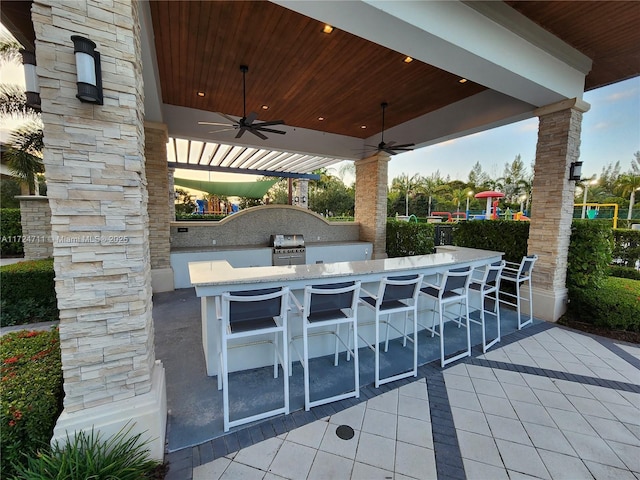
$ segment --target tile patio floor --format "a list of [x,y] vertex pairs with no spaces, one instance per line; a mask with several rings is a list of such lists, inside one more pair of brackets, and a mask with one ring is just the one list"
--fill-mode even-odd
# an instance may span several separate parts
[[[168,454],[169,470],[166,480],[274,479],[440,479],[622,479],[640,480],[640,346],[615,343],[609,340],[542,323],[505,337],[501,343],[484,355],[475,348],[473,356],[442,370],[436,362],[420,367],[418,378],[385,385],[378,389],[367,387],[361,389],[361,397],[291,414],[196,446]],[[338,425],[350,425],[354,431],[353,439],[343,440],[336,435]]]

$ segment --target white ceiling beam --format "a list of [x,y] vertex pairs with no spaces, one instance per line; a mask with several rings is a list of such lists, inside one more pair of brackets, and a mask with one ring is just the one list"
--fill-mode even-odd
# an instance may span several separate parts
[[374,0],[322,1],[271,0],[280,5],[416,59],[538,107],[569,98],[582,98],[585,77],[592,65],[589,59],[543,30],[525,17],[501,2],[471,2],[467,4],[457,1],[378,1]]

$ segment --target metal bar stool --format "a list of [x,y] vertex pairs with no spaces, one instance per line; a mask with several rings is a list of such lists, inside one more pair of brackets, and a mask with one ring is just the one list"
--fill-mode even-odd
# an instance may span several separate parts
[[[502,282],[511,282],[515,284],[516,291],[515,295],[509,292],[502,290],[499,292],[500,302],[517,308],[518,328],[519,329],[533,322],[533,311],[531,275],[534,265],[538,258],[538,255],[529,255],[522,258],[520,264],[512,262],[507,262],[500,276]],[[522,323],[521,308],[521,300],[528,300],[529,304],[529,319]],[[528,289],[529,293],[528,298],[521,296],[521,285],[528,281]],[[502,296],[507,296],[509,300],[504,300]]]
[[[469,307],[468,294],[471,277],[473,271],[471,267],[463,267],[450,270],[444,273],[438,285],[425,283],[420,290],[420,294],[429,299],[435,301],[431,327],[422,326],[432,333],[432,338],[436,333],[440,338],[441,368],[452,362],[471,355],[470,329],[469,326]],[[458,323],[458,329],[462,324],[462,309],[464,305],[465,311],[465,316],[466,336],[467,346],[466,350],[446,359],[445,353],[444,338],[444,326],[445,316],[454,320]],[[454,317],[450,317],[447,311],[447,306],[458,304],[460,308],[458,315]],[[439,315],[439,328],[437,333],[435,329],[435,319],[436,307]]]
[[[216,298],[216,307],[221,324],[221,362],[224,418],[224,431],[228,432],[230,428],[282,413],[289,414],[289,387],[287,335],[287,315],[289,295],[288,287],[223,293],[220,306],[220,301]],[[230,421],[229,408],[229,376],[228,353],[229,348],[244,347],[265,342],[274,344],[274,378],[278,378],[278,362],[282,366],[284,387],[283,396],[284,406],[279,408]],[[273,340],[261,340],[246,344],[228,345],[231,340],[262,336],[273,333]],[[282,336],[282,355],[279,350],[279,336]]]
[[[481,278],[477,279],[472,278],[469,288],[469,292],[479,294],[480,298],[480,321],[469,318],[471,322],[481,325],[482,331],[482,335],[483,353],[497,343],[501,341],[501,336],[500,313],[498,298],[498,294],[500,285],[500,275],[504,267],[506,262],[504,260],[484,266],[484,271]],[[486,313],[490,313],[495,317],[497,325],[497,335],[491,342],[487,343],[486,338],[486,328],[485,317]],[[492,302],[493,306],[489,311],[486,306]]]
[[[359,336],[375,353],[375,387],[378,388],[382,384],[417,375],[418,342],[417,333],[417,300],[423,278],[423,274],[416,274],[383,278],[379,284],[378,295],[362,290],[365,295],[360,298],[361,303],[375,312],[375,343],[371,345]],[[408,371],[385,378],[380,378],[380,323],[386,323],[385,353],[388,351],[389,333],[389,326],[395,330],[403,336],[403,345],[406,345],[406,339],[413,343],[413,368]],[[409,312],[413,317],[413,339],[406,334],[406,328],[402,332],[391,324],[391,315],[395,313],[405,313],[405,324]],[[387,320],[381,319],[385,315]]]
[[[360,281],[309,286],[305,286],[302,306],[292,294],[292,299],[302,313],[303,341],[303,352],[301,356],[293,342],[297,338],[291,338],[289,342],[298,355],[304,371],[305,411],[312,407],[352,397],[359,398],[359,363],[358,350],[355,345],[351,347],[350,334],[346,344],[340,336],[340,326],[347,324],[349,334],[352,328],[357,336],[357,307],[361,285]],[[340,342],[346,350],[348,361],[353,355],[354,379],[354,388],[350,391],[311,401],[310,384],[309,342],[310,336],[335,335],[334,366],[338,366],[339,348]]]

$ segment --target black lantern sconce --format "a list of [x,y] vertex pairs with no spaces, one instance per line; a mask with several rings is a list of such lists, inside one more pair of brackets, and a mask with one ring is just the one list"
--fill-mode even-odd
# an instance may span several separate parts
[[94,104],[103,105],[103,97],[101,71],[100,57],[100,53],[95,50],[96,45],[93,41],[80,36],[74,35],[70,37],[74,44],[74,49],[77,73],[77,86],[78,92],[76,96],[80,101]]
[[576,161],[578,162],[572,162],[570,166],[569,179],[571,181],[580,181],[581,179],[581,171],[583,162],[582,162]]
[[26,96],[26,105],[36,110],[41,110],[41,105],[39,81],[36,71],[36,60],[35,53],[27,50],[21,49],[20,52],[22,56],[22,60],[25,78]]

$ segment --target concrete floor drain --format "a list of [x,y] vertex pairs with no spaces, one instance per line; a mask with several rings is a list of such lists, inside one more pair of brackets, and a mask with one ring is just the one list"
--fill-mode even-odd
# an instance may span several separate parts
[[337,427],[336,431],[336,435],[341,439],[345,440],[349,440],[354,437],[354,429],[351,427],[347,425],[341,425]]

